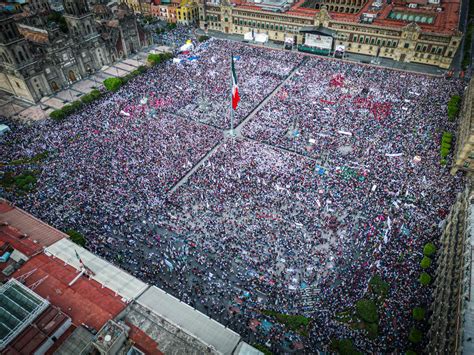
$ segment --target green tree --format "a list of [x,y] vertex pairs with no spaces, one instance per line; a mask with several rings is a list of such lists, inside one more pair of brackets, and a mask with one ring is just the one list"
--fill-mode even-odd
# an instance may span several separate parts
[[420,275],[419,279],[420,283],[424,286],[425,286],[429,285],[431,281],[431,277],[428,273],[424,272]]
[[429,257],[425,256],[421,259],[420,265],[422,269],[426,269],[430,267],[432,262],[432,261]]
[[371,279],[369,283],[370,286],[373,292],[379,296],[385,298],[388,294],[390,286],[387,282],[383,281],[383,279],[378,275],[374,275]]
[[356,302],[356,313],[359,318],[364,321],[370,323],[374,323],[378,322],[378,318],[377,307],[374,301],[366,299],[362,299]]
[[419,330],[415,328],[411,328],[409,335],[409,341],[416,344],[421,342],[422,338],[422,332]]
[[70,236],[71,241],[83,247],[85,247],[86,243],[86,240],[84,236],[80,233],[74,230],[69,230],[65,232]]
[[418,321],[422,321],[425,317],[425,309],[421,307],[415,307],[413,310],[413,318]]
[[430,242],[425,245],[423,251],[424,255],[429,257],[430,256],[432,255],[436,252],[436,248],[433,243]]
[[369,338],[374,339],[378,336],[378,325],[375,323],[365,323],[365,328],[368,332],[368,334]]
[[55,110],[50,113],[50,118],[51,118],[56,121],[59,121],[64,119],[66,115],[65,114],[61,109],[57,109],[59,110]]
[[448,118],[450,121],[454,121],[460,109],[461,103],[461,97],[458,95],[453,95],[450,99],[448,103],[447,110],[448,108]]
[[119,78],[113,77],[111,77],[104,80],[103,83],[106,89],[110,91],[116,91],[120,88],[122,84],[122,80]]

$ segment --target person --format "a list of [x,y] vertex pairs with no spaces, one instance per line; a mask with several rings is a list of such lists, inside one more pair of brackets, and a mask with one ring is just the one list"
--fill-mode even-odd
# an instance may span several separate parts
[[[26,194],[4,189],[5,197],[61,230],[76,229],[87,237],[87,248],[145,281],[157,285],[258,343],[270,342],[276,351],[286,351],[288,342],[303,343],[306,348],[328,346],[332,338],[351,338],[359,349],[368,352],[389,352],[406,348],[412,307],[431,303],[430,292],[417,286],[419,251],[427,241],[436,241],[441,210],[448,210],[464,180],[459,176],[452,177],[439,163],[439,138],[443,130],[455,131],[455,123],[447,122],[444,108],[451,95],[462,91],[462,82],[301,55],[297,53],[260,48],[212,38],[187,54],[176,54],[177,59],[151,69],[59,123],[47,121],[29,127],[16,124],[11,133],[2,137],[2,166],[14,175],[25,169],[40,170],[34,190]],[[379,336],[375,341],[335,320],[336,313],[349,309],[366,294],[371,276],[380,275],[391,287],[380,314]],[[242,98],[234,118],[240,135],[233,140],[224,137],[223,131],[229,128],[229,73],[231,53],[239,53],[235,63]],[[260,311],[269,310],[287,314],[303,314],[315,320],[309,338],[288,329]],[[5,160],[33,157],[45,151],[49,152],[47,159],[14,166]],[[249,331],[252,319],[267,320],[254,331]]]

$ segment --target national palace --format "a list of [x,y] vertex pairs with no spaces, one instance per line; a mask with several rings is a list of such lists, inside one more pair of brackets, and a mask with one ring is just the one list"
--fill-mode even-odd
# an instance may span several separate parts
[[428,64],[446,69],[450,67],[451,62],[461,41],[462,35],[458,28],[461,5],[460,0],[324,0],[301,0],[294,4],[292,0],[259,0],[247,1],[235,0],[231,3],[226,0],[199,1],[199,26],[205,30],[212,30],[232,34],[265,33],[271,41],[282,42],[291,37],[296,45],[304,43],[304,34],[310,31],[317,34],[330,35],[333,39],[333,51],[336,46],[344,47],[345,52],[393,59],[400,62]]

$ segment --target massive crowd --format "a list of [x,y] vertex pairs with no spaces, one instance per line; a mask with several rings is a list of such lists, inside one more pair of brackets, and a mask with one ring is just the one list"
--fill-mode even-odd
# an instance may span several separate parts
[[[186,53],[177,54],[175,59],[131,80],[128,84],[59,123],[45,121],[30,127],[19,126],[2,138],[2,163],[48,151],[50,155],[39,167],[41,172],[34,192],[27,194],[4,191],[7,198],[60,229],[74,229],[86,235],[88,248],[148,282],[154,283],[241,333],[251,342],[266,343],[282,352],[301,345],[310,348],[329,344],[331,338],[350,338],[364,352],[385,352],[405,348],[412,307],[429,301],[429,292],[419,287],[418,280],[421,245],[439,236],[439,226],[462,182],[439,164],[439,145],[441,133],[450,127],[444,114],[449,96],[462,90],[461,82],[322,59],[304,59],[300,54],[264,49],[213,39]],[[392,285],[380,321],[380,335],[375,341],[333,319],[335,314],[351,306],[366,293],[368,280],[377,273]],[[229,128],[230,55],[235,56],[242,100],[236,114],[236,123],[242,122],[280,83],[285,83],[252,118],[236,129],[244,135],[225,139],[222,130]],[[258,312],[263,309],[308,316],[314,319],[309,338],[290,331]],[[179,180],[197,164],[201,164],[187,179]],[[9,166],[13,170],[25,167]]]

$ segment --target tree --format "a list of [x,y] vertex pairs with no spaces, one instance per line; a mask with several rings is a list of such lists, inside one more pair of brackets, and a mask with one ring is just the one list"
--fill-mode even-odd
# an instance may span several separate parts
[[74,230],[69,230],[65,232],[70,236],[71,241],[83,247],[85,247],[86,243],[86,240],[84,236],[78,232]]
[[111,77],[104,80],[103,83],[106,89],[110,91],[116,91],[120,88],[122,84],[122,80],[119,78],[113,77]]
[[204,42],[208,40],[210,37],[205,35],[202,35],[198,37],[198,41],[200,42]]
[[420,275],[419,279],[420,283],[424,286],[425,286],[429,285],[431,281],[431,277],[428,273],[424,272]]
[[149,62],[153,65],[156,65],[161,63],[167,60],[172,58],[174,56],[170,53],[161,53],[157,54],[149,54],[147,58],[148,62]]
[[421,259],[420,265],[422,269],[426,269],[430,267],[432,262],[432,261],[429,257],[425,256]]
[[436,248],[433,243],[430,242],[425,245],[423,251],[424,255],[429,257],[430,256],[432,255],[436,252]]
[[356,302],[356,313],[359,318],[364,321],[370,323],[376,323],[378,320],[378,316],[376,304],[371,300],[363,299],[360,300]]
[[422,335],[421,331],[415,328],[411,328],[409,335],[409,341],[416,344],[421,342],[422,339]]
[[415,307],[413,310],[413,318],[418,321],[422,321],[425,317],[425,309],[421,307]]
[[365,329],[369,332],[368,333],[369,338],[374,339],[378,336],[378,325],[375,323],[366,323],[365,325]]
[[454,121],[460,109],[461,103],[461,97],[458,95],[453,95],[450,99],[447,106],[448,113],[448,117],[449,121]]
[[64,119],[66,115],[65,114],[61,109],[57,109],[59,110],[55,110],[50,113],[50,118],[51,118],[56,121],[59,121]]
[[384,298],[387,296],[389,291],[390,285],[386,282],[378,275],[374,275],[371,279],[369,283],[370,286],[373,292],[379,296],[381,296]]

